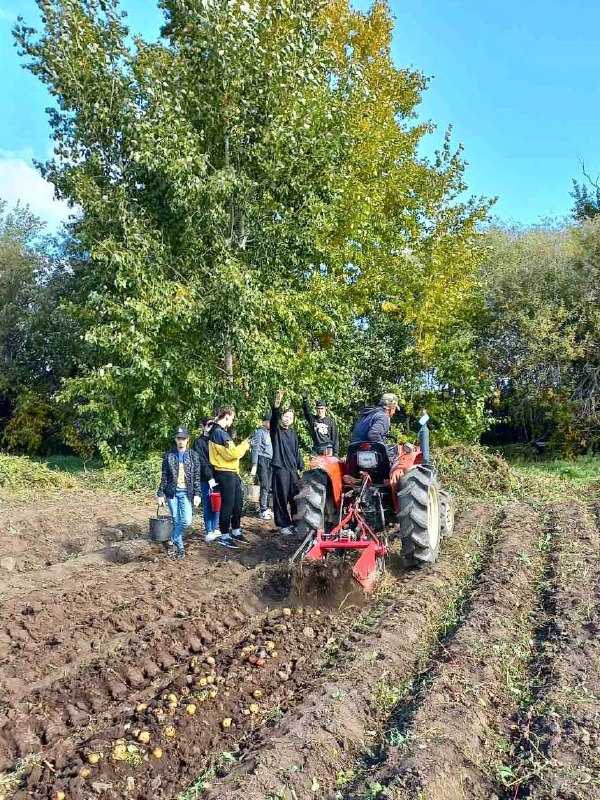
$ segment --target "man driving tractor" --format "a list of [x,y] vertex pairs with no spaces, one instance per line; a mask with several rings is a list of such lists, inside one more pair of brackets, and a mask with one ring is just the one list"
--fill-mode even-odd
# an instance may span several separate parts
[[391,462],[395,460],[398,454],[396,445],[390,445],[388,439],[390,431],[391,419],[397,411],[399,403],[398,396],[392,393],[386,393],[382,397],[377,406],[368,406],[363,409],[351,435],[350,443],[361,442],[381,442],[386,446]]

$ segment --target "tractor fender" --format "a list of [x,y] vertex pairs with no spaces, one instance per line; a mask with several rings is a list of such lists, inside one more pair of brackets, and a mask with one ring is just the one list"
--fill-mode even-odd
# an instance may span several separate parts
[[310,469],[320,469],[326,472],[328,476],[331,495],[336,508],[339,508],[342,499],[343,483],[343,477],[345,473],[345,462],[333,456],[313,456],[310,460]]

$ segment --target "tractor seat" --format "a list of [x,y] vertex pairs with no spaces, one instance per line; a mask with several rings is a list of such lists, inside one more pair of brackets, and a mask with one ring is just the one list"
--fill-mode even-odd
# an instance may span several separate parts
[[347,469],[348,473],[355,477],[359,477],[361,472],[365,472],[369,474],[374,484],[382,484],[389,479],[391,467],[388,451],[386,445],[380,442],[354,442],[349,445],[347,460]]

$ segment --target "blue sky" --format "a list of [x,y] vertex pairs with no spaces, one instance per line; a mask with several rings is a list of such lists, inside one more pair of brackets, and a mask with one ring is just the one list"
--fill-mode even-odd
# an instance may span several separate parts
[[[431,137],[425,149],[432,151],[439,144],[448,123],[454,126],[454,142],[463,142],[468,163],[467,180],[473,194],[499,197],[494,213],[502,218],[532,225],[547,216],[562,217],[570,213],[571,178],[579,176],[581,159],[591,173],[600,173],[600,82],[597,77],[597,57],[600,41],[600,3],[593,0],[394,0],[390,3],[395,16],[394,57],[400,66],[412,65],[433,78],[420,108],[420,116],[438,124],[438,133]],[[32,158],[44,159],[50,151],[49,131],[44,110],[48,103],[45,91],[35,78],[22,69],[9,32],[18,13],[28,21],[36,18],[35,0],[0,0],[0,196],[12,203],[21,198],[54,227],[65,214],[65,207],[52,200],[52,191],[31,168]],[[124,0],[123,5],[129,12],[131,27],[149,37],[156,36],[161,17],[152,0]],[[355,5],[363,10],[371,4],[365,0],[356,0]]]

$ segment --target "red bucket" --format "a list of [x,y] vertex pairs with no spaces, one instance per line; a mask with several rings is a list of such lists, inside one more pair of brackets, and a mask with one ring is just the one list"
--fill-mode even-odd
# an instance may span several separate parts
[[212,512],[220,512],[221,509],[222,497],[219,489],[210,490],[210,504]]

